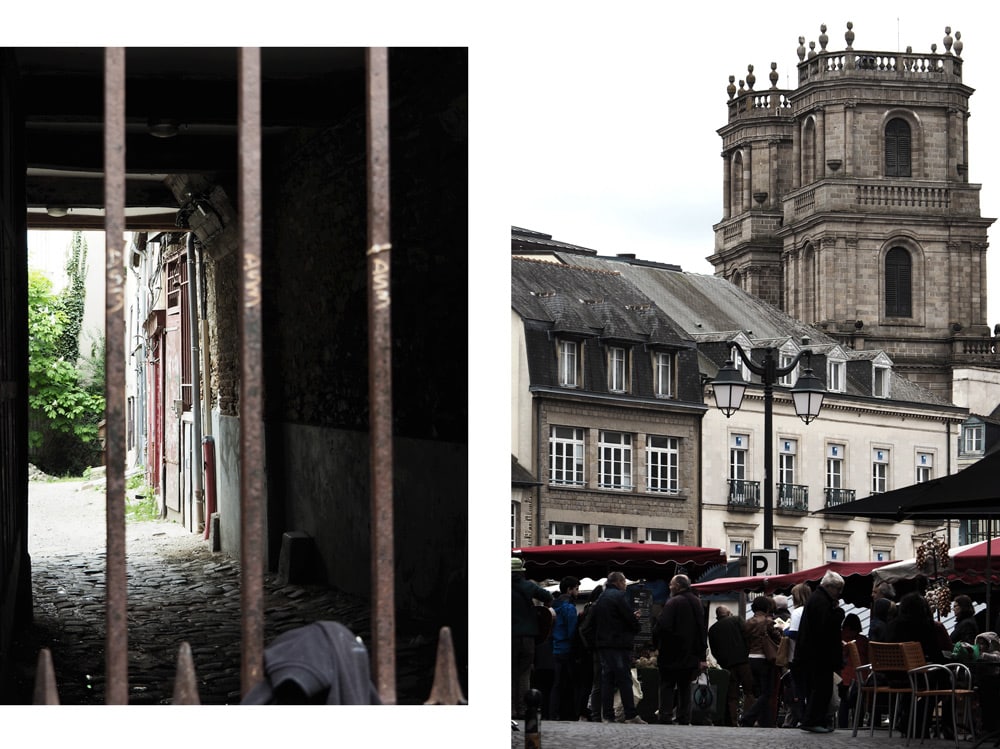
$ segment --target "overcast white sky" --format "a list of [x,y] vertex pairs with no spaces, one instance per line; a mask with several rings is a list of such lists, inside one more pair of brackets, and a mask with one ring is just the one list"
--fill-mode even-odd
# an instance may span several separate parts
[[[855,50],[930,52],[934,43],[942,53],[945,26],[961,33],[964,83],[977,90],[970,100],[970,182],[981,183],[981,215],[1000,217],[1000,153],[989,145],[995,135],[1000,88],[992,46],[998,16],[985,5],[916,2],[899,4],[837,3],[828,5],[775,3],[703,3],[678,15],[665,3],[662,10],[627,11],[624,3],[611,12],[570,14],[535,9],[519,27],[503,63],[513,94],[504,133],[510,191],[507,199],[510,223],[609,254],[634,251],[640,258],[680,264],[686,271],[712,273],[706,258],[714,249],[713,225],[722,218],[722,142],[716,131],[727,123],[728,76],[744,79],[750,63],[757,77],[756,90],[768,89],[771,62],[777,62],[780,88],[795,87],[798,36],[817,42],[822,22],[826,24],[830,50],[844,50],[846,22],[854,22]],[[990,250],[988,324],[1000,323],[1000,246]]]

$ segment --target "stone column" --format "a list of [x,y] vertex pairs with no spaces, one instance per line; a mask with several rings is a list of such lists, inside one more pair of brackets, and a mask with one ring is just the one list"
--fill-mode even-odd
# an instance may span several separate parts
[[815,113],[816,119],[816,158],[815,173],[817,178],[827,176],[826,157],[825,128],[825,112],[823,108],[818,108]]

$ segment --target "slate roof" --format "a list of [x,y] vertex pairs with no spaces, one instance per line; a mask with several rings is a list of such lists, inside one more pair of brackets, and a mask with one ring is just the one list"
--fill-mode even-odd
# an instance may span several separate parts
[[[553,293],[564,278],[573,277],[576,285],[564,288],[563,306],[572,298],[580,299],[600,293],[607,299],[617,299],[625,306],[654,303],[662,315],[651,314],[658,324],[670,326],[676,338],[695,342],[699,347],[699,366],[704,377],[714,378],[725,357],[726,348],[704,344],[724,343],[742,331],[758,346],[779,344],[790,338],[798,344],[804,336],[809,338],[809,346],[818,354],[825,354],[839,344],[850,361],[871,360],[882,352],[877,350],[853,351],[820,329],[798,320],[718,276],[683,272],[678,266],[633,259],[629,257],[598,255],[590,250],[582,252],[572,246],[561,248],[552,242],[548,253],[554,262],[535,261],[533,265],[548,268],[534,273],[536,283],[548,282]],[[892,371],[890,383],[891,400],[939,406],[954,406],[949,401]],[[568,310],[556,302],[519,298],[515,289],[514,308],[524,317],[542,320],[545,308],[562,309],[568,317]],[[846,395],[871,397],[871,383],[853,376],[849,368]],[[570,304],[580,323],[594,329],[597,324],[592,312]],[[563,272],[570,268],[587,272],[576,276]],[[514,261],[519,274],[527,272]],[[622,324],[621,318],[615,318],[615,324]],[[519,280],[523,290],[526,279]],[[629,315],[634,325],[635,315]]]
[[619,272],[602,268],[589,268],[514,257],[511,262],[512,292],[512,307],[523,319],[551,323],[554,332],[594,335],[607,339],[689,347],[691,343],[678,334],[669,318],[647,297]]

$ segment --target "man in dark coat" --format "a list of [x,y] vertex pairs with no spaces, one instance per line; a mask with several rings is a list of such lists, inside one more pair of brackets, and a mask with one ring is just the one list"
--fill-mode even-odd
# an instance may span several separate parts
[[720,605],[716,610],[717,621],[708,629],[708,640],[713,656],[720,666],[728,671],[730,676],[727,692],[727,704],[725,716],[725,725],[734,727],[738,726],[740,692],[741,688],[747,700],[747,708],[752,703],[753,679],[750,667],[745,621],[742,617],[734,616],[728,607]]
[[707,668],[706,657],[707,643],[705,619],[701,601],[691,590],[690,578],[680,573],[672,578],[669,585],[670,594],[652,631],[653,639],[658,649],[657,663],[659,674],[659,723],[670,723],[674,707],[674,691],[678,691],[676,723],[684,725],[691,723],[691,684],[699,671]]
[[524,696],[530,688],[531,671],[535,658],[535,642],[539,633],[537,617],[534,610],[535,600],[547,605],[552,602],[553,597],[551,593],[525,577],[523,560],[513,557],[511,561],[512,581],[512,648],[511,705],[512,719],[523,719],[525,707]]
[[833,675],[840,672],[843,664],[841,628],[845,612],[837,605],[845,584],[843,578],[833,571],[827,571],[819,585],[810,596],[803,609],[794,652],[794,662],[805,680],[806,703],[801,729],[816,733],[827,733],[833,730],[829,725],[828,715],[833,693]]
[[638,714],[633,695],[631,674],[633,645],[635,636],[640,630],[639,611],[631,608],[625,592],[627,583],[623,573],[616,571],[609,574],[605,590],[594,605],[594,612],[596,629],[595,644],[600,657],[602,674],[601,695],[601,708],[604,722],[614,722],[614,690],[619,690],[626,723],[646,723]]

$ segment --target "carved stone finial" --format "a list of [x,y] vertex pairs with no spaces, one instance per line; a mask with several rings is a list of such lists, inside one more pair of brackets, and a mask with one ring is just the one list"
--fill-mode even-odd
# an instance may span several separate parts
[[746,93],[745,84],[744,80],[740,80],[739,83],[739,88],[738,92],[741,96],[742,94]]
[[956,30],[955,35],[955,39],[954,46],[955,54],[960,57],[964,46],[963,42],[961,40],[961,32]]
[[951,54],[953,40],[951,36],[951,27],[947,26],[945,29],[945,36],[943,40],[943,44],[945,49],[945,54]]
[[779,79],[779,75],[776,69],[777,67],[777,63],[772,61],[771,66],[771,71],[769,75],[769,78],[771,82],[771,89],[777,89],[777,83]]
[[727,87],[727,92],[730,99],[733,99],[735,95],[737,90],[735,84],[734,86],[735,76],[730,74],[729,79],[729,83]]
[[819,37],[819,42],[821,49],[825,53],[828,41],[828,37],[826,33],[827,28],[826,24],[821,24],[820,31],[821,29],[821,33]]
[[811,58],[815,57],[817,53],[816,54],[815,48],[816,44],[815,41],[810,41],[809,46],[809,50],[808,57]]
[[749,64],[746,79],[747,86],[750,91],[753,91],[754,86],[756,78],[753,72],[754,68],[753,64]]
[[855,38],[855,34],[853,30],[853,23],[849,21],[846,23],[847,30],[845,34],[845,38],[847,45],[847,49],[851,50]]
[[936,54],[937,48],[937,44],[931,44],[931,50],[932,54]]
[[799,41],[799,45],[797,49],[797,54],[800,61],[804,61],[806,54],[806,50],[804,45],[805,41],[805,36],[799,36],[798,41]]

